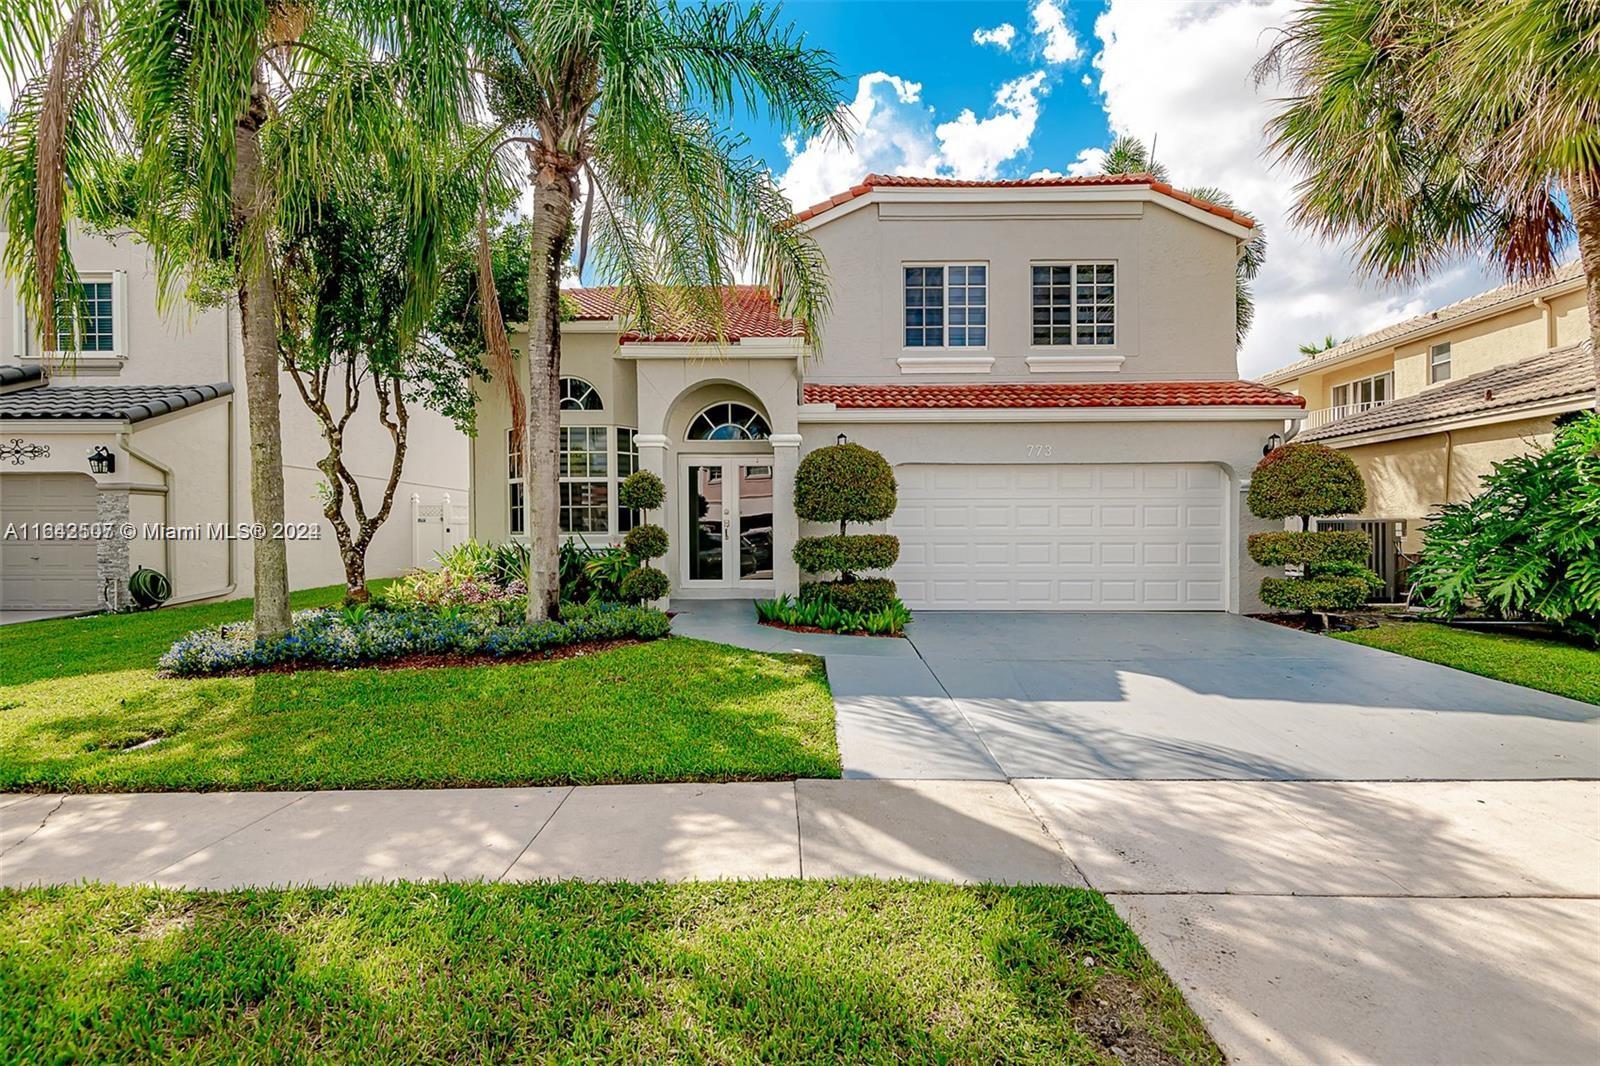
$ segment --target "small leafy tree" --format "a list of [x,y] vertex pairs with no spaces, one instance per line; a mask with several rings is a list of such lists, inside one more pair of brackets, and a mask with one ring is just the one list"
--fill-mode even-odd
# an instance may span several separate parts
[[1421,560],[1411,571],[1411,582],[1429,608],[1448,618],[1474,606],[1496,616],[1531,617],[1600,642],[1600,415],[1590,412],[1559,428],[1549,450],[1503,460],[1483,480],[1482,490],[1470,500],[1445,505],[1426,526]]
[[[649,565],[649,561],[666,555],[670,542],[668,532],[659,524],[645,523],[630,529],[624,540],[624,547],[629,553],[642,561],[643,565],[627,574],[620,583],[620,596],[627,602],[646,602],[660,599],[668,594],[670,581],[664,572]],[[660,477],[649,471],[637,471],[624,480],[619,488],[618,501],[623,508],[651,511],[660,507],[664,501],[665,487]]]
[[856,444],[845,443],[813,450],[798,465],[795,484],[795,511],[802,520],[838,524],[839,534],[799,538],[792,555],[801,570],[811,574],[838,573],[837,580],[811,583],[802,588],[802,599],[824,598],[849,611],[878,611],[896,600],[895,582],[884,578],[858,579],[859,570],[887,570],[898,560],[899,538],[883,534],[848,535],[847,523],[879,522],[892,516],[897,506],[897,488],[892,469],[880,453]]
[[1318,443],[1287,444],[1270,452],[1254,469],[1246,503],[1256,517],[1271,519],[1300,518],[1303,530],[1256,533],[1248,539],[1248,553],[1260,565],[1298,568],[1298,576],[1263,578],[1260,590],[1261,600],[1271,607],[1309,613],[1351,609],[1362,605],[1382,586],[1379,578],[1363,564],[1371,548],[1366,535],[1352,531],[1311,531],[1312,517],[1347,514],[1361,510],[1366,504],[1365,486],[1358,468],[1349,457]]

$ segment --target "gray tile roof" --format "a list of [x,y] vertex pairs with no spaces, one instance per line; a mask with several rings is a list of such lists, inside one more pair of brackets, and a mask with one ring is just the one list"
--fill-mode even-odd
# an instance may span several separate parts
[[234,388],[226,382],[206,385],[137,385],[49,386],[24,390],[0,395],[0,419],[114,419],[135,422],[195,406],[232,393]]
[[42,367],[37,364],[29,366],[22,366],[8,365],[0,366],[0,387],[7,387],[28,382],[37,381],[42,378]]
[[1575,260],[1557,268],[1549,278],[1533,282],[1516,282],[1483,292],[1448,305],[1349,339],[1334,347],[1263,374],[1258,380],[1274,383],[1340,360],[1347,355],[1378,346],[1384,346],[1414,334],[1425,334],[1460,319],[1503,303],[1512,303],[1549,289],[1561,287],[1584,276],[1581,261]]
[[1295,439],[1302,441],[1328,440],[1362,433],[1399,428],[1446,419],[1468,417],[1545,401],[1592,400],[1595,392],[1595,374],[1591,342],[1587,340],[1451,382],[1344,419],[1300,433]]

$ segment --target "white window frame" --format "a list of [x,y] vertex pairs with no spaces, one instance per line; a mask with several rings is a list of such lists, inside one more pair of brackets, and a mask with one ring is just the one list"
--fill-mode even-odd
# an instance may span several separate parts
[[[1394,392],[1394,372],[1390,370],[1375,374],[1367,375],[1334,385],[1330,390],[1330,406],[1335,409],[1351,407],[1359,407],[1362,411],[1391,402],[1395,399]],[[1358,387],[1365,384],[1371,384],[1371,399],[1365,400],[1358,398]],[[1381,400],[1377,399],[1377,381],[1386,379],[1385,397]],[[1340,403],[1338,398],[1340,389],[1346,390],[1344,403]]]
[[[612,426],[573,424],[559,426],[560,435],[570,441],[572,433],[583,432],[587,444],[592,444],[592,434],[600,432],[602,448],[597,451],[588,446],[580,451],[569,448],[558,436],[558,497],[558,534],[564,536],[611,535],[614,525],[616,475],[614,462]],[[565,529],[562,519],[567,512],[580,507],[586,510],[595,509],[595,504],[569,504],[561,501],[561,485],[592,485],[602,485],[606,494],[604,506],[604,529]],[[568,472],[560,473],[560,459],[578,454],[599,455],[607,467],[598,477],[591,470],[579,475],[570,472],[570,458]]]
[[[1437,384],[1451,379],[1453,370],[1451,342],[1446,341],[1430,345],[1428,352],[1428,376],[1429,384]],[[1444,372],[1443,377],[1439,376],[1439,371],[1442,366]],[[1439,358],[1442,352],[1443,359]]]
[[[770,439],[771,425],[766,415],[751,405],[739,400],[722,400],[706,405],[689,420],[685,435],[685,442],[692,445],[712,444],[745,443]],[[697,424],[713,410],[720,407],[728,407],[731,416],[733,407],[743,408],[751,413],[765,429],[762,435],[749,435],[733,438],[696,437],[692,435]],[[717,424],[713,429],[718,428],[722,425],[738,425],[748,433],[748,419],[743,422],[729,421]]]
[[[521,457],[514,445],[513,432],[509,427],[506,432],[507,448],[507,474],[508,536],[527,536],[527,505],[526,480],[521,471]],[[520,509],[517,498],[520,490]],[[517,521],[520,512],[521,522]]]
[[[993,321],[988,313],[992,306],[991,296],[993,288],[994,275],[991,263],[985,260],[929,260],[929,261],[901,261],[898,278],[901,297],[901,313],[897,325],[901,350],[906,353],[938,352],[945,351],[965,353],[987,351],[989,346],[987,342],[993,328]],[[906,293],[905,272],[908,268],[941,268],[943,321],[941,327],[942,344],[938,345],[911,346],[906,344]],[[981,325],[985,332],[985,343],[978,345],[967,344],[955,346],[949,345],[949,292],[950,288],[949,269],[953,267],[981,267],[985,269],[985,302],[983,306],[986,321]]]
[[[1028,265],[1028,309],[1027,330],[1030,349],[1042,351],[1084,350],[1099,353],[1114,352],[1121,342],[1118,310],[1122,288],[1120,261],[1113,259],[1046,259],[1030,261]],[[1035,311],[1033,271],[1038,268],[1053,268],[1058,267],[1074,267],[1073,280],[1069,285],[1072,295],[1071,309],[1070,338],[1069,343],[1054,343],[1042,344],[1035,341],[1033,335],[1033,315]],[[1077,342],[1077,268],[1109,266],[1113,270],[1111,307],[1112,317],[1109,323],[1094,323],[1094,327],[1109,325],[1113,334],[1109,344]]]
[[[86,284],[110,282],[111,287],[112,321],[112,348],[108,350],[83,351],[74,349],[53,351],[47,354],[52,359],[68,359],[82,363],[125,361],[128,356],[127,271],[80,271],[78,281]],[[14,304],[14,325],[13,348],[17,359],[38,361],[46,356],[23,302],[19,297]]]
[[[595,413],[605,410],[603,398],[597,388],[588,380],[572,375],[562,375],[558,383],[558,410],[563,411]],[[574,386],[582,386],[588,392],[579,394],[586,398],[592,396],[597,405],[593,407],[581,406],[566,406],[570,402],[579,402],[576,398],[566,395],[569,390],[569,383]],[[577,392],[576,387],[570,391]]]
[[[643,515],[619,506],[618,495],[621,483],[628,475],[641,469],[636,441],[638,430],[633,427],[573,423],[561,426],[562,430],[582,429],[587,433],[598,430],[605,432],[607,473],[605,478],[590,476],[558,476],[560,483],[587,482],[605,482],[607,486],[607,529],[577,532],[558,531],[561,537],[619,537],[643,520]],[[519,457],[511,448],[511,432],[508,428],[506,432],[507,450],[507,532],[510,537],[523,538],[527,536],[525,479],[517,474]],[[633,434],[634,445],[630,448],[623,447],[623,434]],[[515,500],[519,491],[523,493],[520,524]],[[624,526],[623,515],[629,516],[629,523]],[[623,466],[625,457],[629,468],[624,473]]]

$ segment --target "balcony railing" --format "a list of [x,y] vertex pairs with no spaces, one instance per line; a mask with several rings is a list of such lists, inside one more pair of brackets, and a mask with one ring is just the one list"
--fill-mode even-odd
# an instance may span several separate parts
[[1309,412],[1305,420],[1305,428],[1312,429],[1386,405],[1393,401],[1384,399],[1335,406]]

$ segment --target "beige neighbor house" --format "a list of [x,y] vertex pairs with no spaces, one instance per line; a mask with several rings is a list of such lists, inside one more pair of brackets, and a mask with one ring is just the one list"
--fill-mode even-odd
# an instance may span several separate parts
[[[592,545],[615,542],[639,518],[616,507],[617,482],[635,469],[654,470],[669,486],[662,521],[673,537],[665,566],[677,597],[771,596],[800,586],[791,550],[803,530],[791,506],[796,467],[804,453],[845,439],[879,450],[896,469],[900,508],[886,526],[903,544],[893,576],[911,608],[1251,611],[1260,574],[1244,553],[1246,534],[1263,528],[1240,503],[1267,440],[1301,410],[1298,397],[1238,378],[1234,339],[1234,262],[1254,223],[1236,212],[1199,202],[1145,176],[986,182],[870,176],[861,184],[796,216],[819,242],[831,272],[833,311],[815,344],[797,335],[762,288],[728,289],[731,333],[720,346],[690,327],[648,337],[620,333],[613,290],[573,289],[580,314],[563,326],[560,526]],[[497,384],[482,384],[473,452],[472,530],[478,540],[499,541],[524,534],[523,489],[510,455],[507,402]]]
[[[148,251],[134,240],[79,234],[72,239],[87,308],[79,351],[44,357],[10,282],[0,278],[0,533],[0,608],[17,612],[68,612],[126,605],[128,574],[141,566],[164,572],[172,581],[174,601],[246,596],[252,592],[251,544],[229,533],[251,523],[249,448],[237,310],[182,306],[162,314]],[[446,493],[465,511],[468,441],[449,421],[413,404],[404,474],[393,513],[368,552],[369,576],[393,575],[413,564],[413,493],[425,507],[439,508]],[[324,521],[318,489],[323,442],[316,423],[285,375],[281,403],[290,580],[294,588],[341,583],[344,574],[336,542]],[[378,499],[392,457],[388,435],[371,415],[371,395],[352,420],[347,451],[369,502]]]
[[1561,268],[1546,282],[1501,287],[1358,337],[1262,376],[1261,382],[1297,393],[1306,400],[1307,414],[1296,440],[1321,442],[1347,453],[1363,471],[1368,489],[1368,506],[1360,517],[1404,524],[1395,544],[1408,554],[1421,548],[1424,519],[1444,503],[1470,499],[1497,461],[1549,444],[1555,416],[1595,405],[1595,387],[1582,268],[1576,261]]

